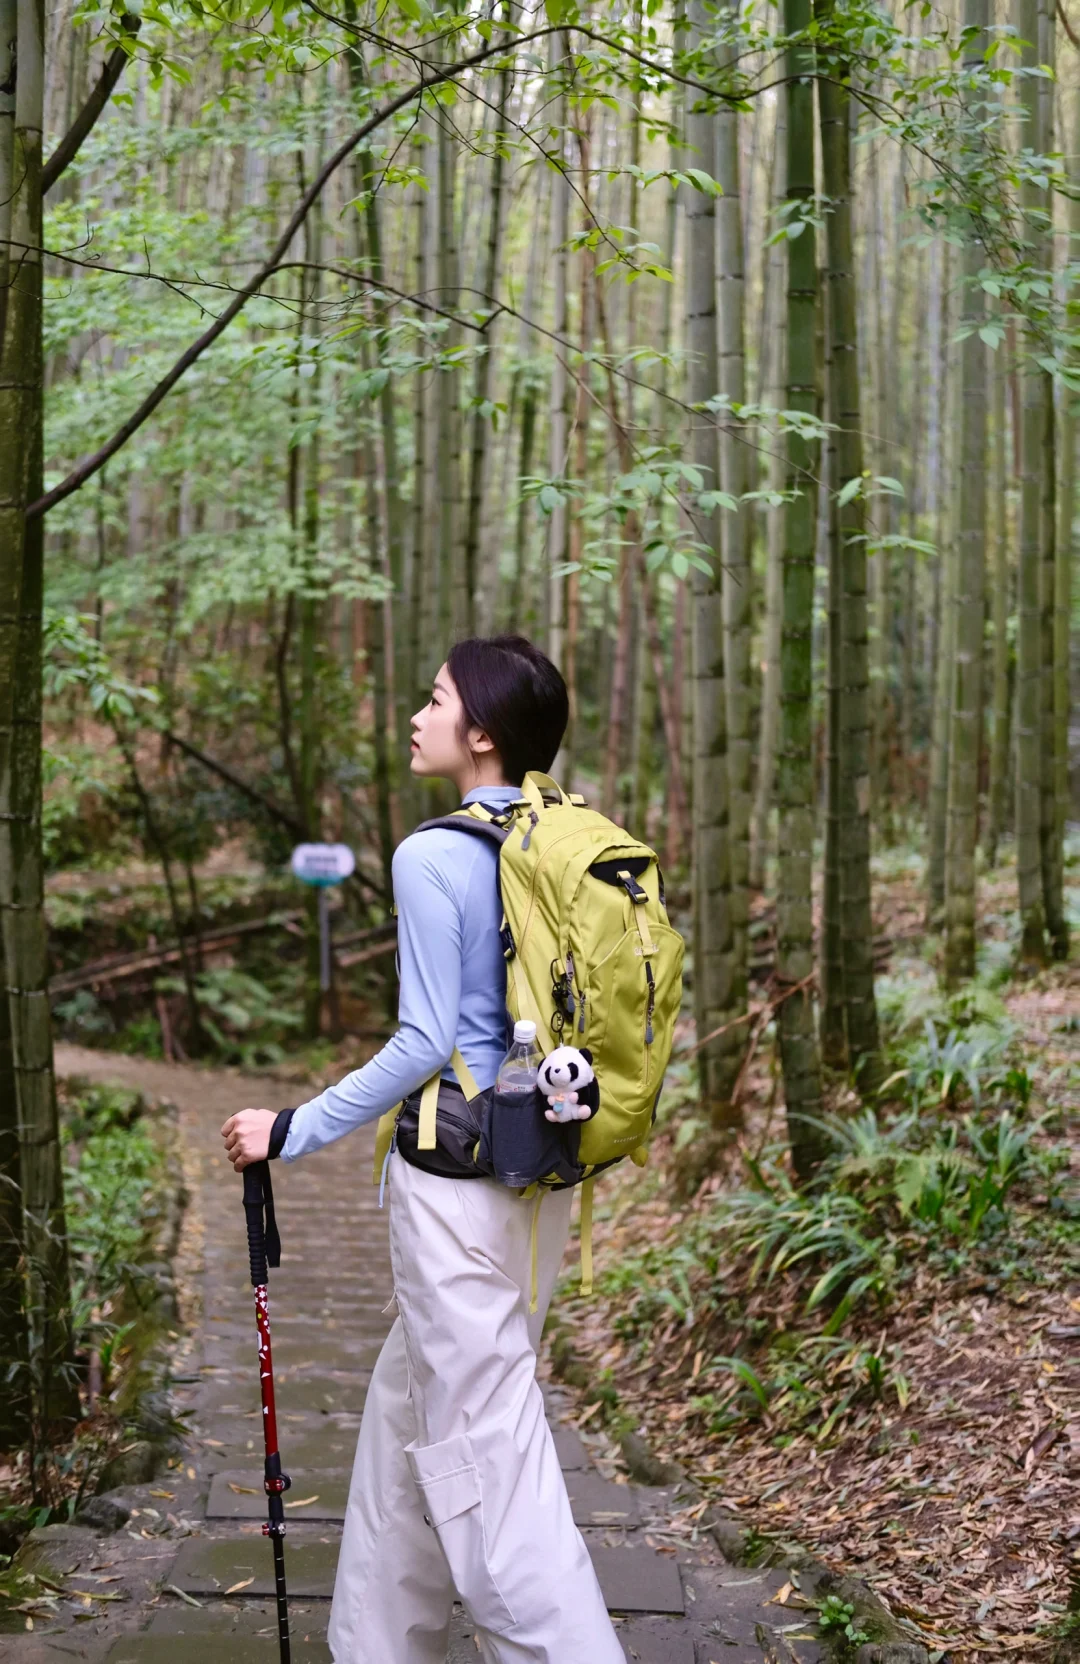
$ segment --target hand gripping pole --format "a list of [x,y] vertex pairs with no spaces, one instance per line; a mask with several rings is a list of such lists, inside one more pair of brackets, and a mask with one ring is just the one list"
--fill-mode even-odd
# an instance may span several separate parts
[[244,1169],[244,1196],[251,1280],[255,1293],[260,1383],[264,1437],[264,1483],[268,1504],[268,1520],[262,1532],[272,1540],[279,1642],[281,1664],[291,1664],[291,1654],[283,1541],[285,1530],[283,1495],[292,1482],[282,1471],[277,1430],[268,1303],[268,1270],[280,1264],[280,1241],[275,1218],[272,1188],[268,1163],[263,1160]]

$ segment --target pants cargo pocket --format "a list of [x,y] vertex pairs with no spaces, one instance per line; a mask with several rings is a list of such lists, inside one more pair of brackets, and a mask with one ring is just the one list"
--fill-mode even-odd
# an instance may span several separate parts
[[515,1621],[501,1594],[490,1565],[486,1540],[481,1481],[467,1434],[434,1445],[405,1447],[413,1477],[422,1496],[426,1521],[438,1534],[457,1592],[475,1624],[498,1634],[510,1629]]

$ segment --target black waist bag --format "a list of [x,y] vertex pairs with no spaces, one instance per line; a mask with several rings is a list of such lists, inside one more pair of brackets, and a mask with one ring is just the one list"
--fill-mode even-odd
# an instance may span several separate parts
[[418,1144],[421,1092],[414,1093],[403,1103],[396,1125],[396,1148],[409,1165],[439,1176],[470,1179],[502,1176],[506,1171],[527,1175],[527,1183],[543,1178],[556,1181],[555,1189],[579,1182],[583,1174],[577,1159],[581,1122],[558,1124],[545,1121],[543,1097],[537,1091],[534,1112],[521,1127],[515,1128],[514,1148],[506,1149],[507,1128],[498,1126],[494,1114],[494,1087],[481,1092],[470,1102],[456,1082],[440,1081],[436,1109],[436,1148],[419,1150]]
[[420,1150],[418,1145],[421,1092],[417,1091],[403,1102],[396,1124],[396,1148],[409,1164],[429,1173],[454,1178],[474,1179],[494,1176],[494,1167],[480,1164],[474,1155],[483,1138],[485,1123],[489,1122],[494,1090],[483,1091],[470,1102],[456,1083],[443,1080],[439,1085],[436,1112],[436,1148]]

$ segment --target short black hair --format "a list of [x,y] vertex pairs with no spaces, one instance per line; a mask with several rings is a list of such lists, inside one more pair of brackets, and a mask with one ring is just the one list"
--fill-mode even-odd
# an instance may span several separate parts
[[447,666],[464,708],[462,739],[471,725],[481,728],[493,741],[508,781],[520,786],[529,771],[548,772],[559,750],[568,721],[569,703],[566,685],[557,667],[542,651],[522,635],[505,634],[488,637],[474,637],[457,642],[448,653]]

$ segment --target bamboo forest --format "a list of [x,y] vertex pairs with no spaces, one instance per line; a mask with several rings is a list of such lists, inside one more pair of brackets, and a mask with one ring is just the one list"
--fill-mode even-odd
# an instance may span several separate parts
[[[648,1146],[585,1185],[534,1362],[568,1495],[623,1655],[648,1664],[947,1664],[1080,1659],[1080,1197],[1080,742],[1074,584],[1080,420],[1080,8],[1061,0],[0,0],[0,1657],[14,1664],[288,1660],[265,1518],[288,1577],[293,1660],[585,1664],[585,1655],[511,1648],[454,1580],[459,1604],[429,1650],[344,1652],[329,1617],[358,1425],[401,1273],[372,1176],[374,1122],[298,1165],[274,1164],[282,1266],[270,1257],[284,1505],[262,1414],[241,1185],[221,1150],[223,1120],[303,1105],[372,1059],[398,1026],[394,851],[421,822],[453,812],[460,794],[410,767],[410,730],[455,642],[524,635],[562,672],[570,714],[552,778],[657,856],[665,917],[685,941],[682,1004]],[[302,868],[310,847],[336,850],[334,883]],[[624,871],[630,925],[646,892]]]

